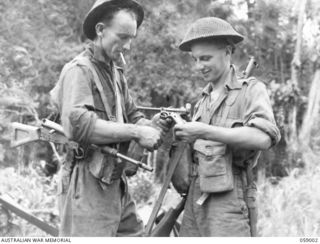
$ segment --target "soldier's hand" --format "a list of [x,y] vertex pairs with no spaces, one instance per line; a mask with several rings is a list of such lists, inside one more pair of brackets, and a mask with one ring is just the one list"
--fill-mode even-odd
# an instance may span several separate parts
[[161,144],[162,143],[161,138],[161,134],[160,130],[154,128],[149,126],[139,126],[137,130],[137,134],[138,134],[136,141],[143,147],[150,151],[156,150]]
[[166,119],[162,119],[161,117],[161,113],[158,113],[154,115],[151,120],[153,125],[158,128],[161,129],[161,135],[164,136],[165,136],[166,133],[168,133],[172,125],[171,121],[167,121]]
[[199,138],[203,131],[204,124],[200,122],[186,122],[188,123],[180,124],[176,124],[173,129],[174,129],[174,133],[176,137],[176,139],[183,141],[190,142],[192,142]]

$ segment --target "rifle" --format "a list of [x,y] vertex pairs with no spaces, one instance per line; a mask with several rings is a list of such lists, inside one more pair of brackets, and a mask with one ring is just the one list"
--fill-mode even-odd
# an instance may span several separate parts
[[161,107],[151,107],[137,106],[137,109],[145,111],[160,112],[160,118],[167,121],[168,124],[179,123],[184,121],[181,121],[182,117],[188,121],[190,121],[191,109],[191,105],[190,103],[186,103],[185,107],[181,108]]
[[[41,126],[36,126],[26,125],[21,123],[15,122],[11,123],[12,132],[11,143],[11,147],[15,147],[23,145],[30,142],[39,141],[46,141],[58,144],[62,144],[66,145],[75,150],[76,154],[76,157],[81,157],[84,153],[82,149],[77,142],[71,141],[65,136],[62,126],[50,120],[44,119],[42,121]],[[135,165],[136,166],[151,172],[153,171],[153,168],[141,162],[126,156],[120,153],[114,148],[107,146],[98,146],[92,144],[91,147],[99,150],[103,153],[113,156]]]
[[[250,225],[251,236],[255,237],[256,235],[257,237],[257,213],[255,203],[255,198],[254,193],[256,189],[256,186],[254,182],[253,171],[253,169],[257,163],[258,160],[261,154],[261,151],[258,151],[254,157],[251,161],[246,162],[246,173],[247,185],[245,195],[245,200],[248,208]],[[254,69],[254,68],[258,68],[259,66],[257,62],[253,56],[251,56],[248,64],[245,71],[243,73],[243,78],[247,78],[251,76]]]
[[[170,158],[169,167],[165,180],[158,197],[156,201],[146,226],[146,232],[148,236],[169,236],[170,233],[174,225],[177,218],[180,214],[184,208],[185,200],[181,201],[176,208],[169,210],[163,218],[161,222],[160,222],[153,231],[152,229],[157,217],[158,213],[160,209],[167,190],[174,172],[183,154],[186,147],[187,142],[183,142],[178,145],[177,153],[173,156],[175,157]],[[165,119],[170,119],[174,123],[180,124],[185,122],[178,113],[171,112],[166,112],[163,115]]]
[[162,107],[153,107],[137,106],[137,109],[147,111],[160,112],[167,112],[172,113],[170,112],[181,114],[185,114],[189,115],[191,111],[191,104],[189,103],[188,102],[184,108],[180,108]]

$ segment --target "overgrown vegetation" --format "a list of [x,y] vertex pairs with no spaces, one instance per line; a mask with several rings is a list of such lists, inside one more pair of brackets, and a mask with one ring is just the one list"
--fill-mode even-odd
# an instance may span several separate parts
[[259,186],[259,200],[258,198],[259,207],[258,230],[259,236],[274,236],[283,237],[306,236],[320,236],[320,216],[319,212],[320,196],[320,190],[319,186],[320,182],[320,167],[316,166],[311,170],[293,169],[288,176],[279,181],[270,178],[265,182]]
[[[8,167],[0,170],[0,193],[18,204],[32,214],[53,226],[58,227],[59,219],[58,214],[56,193],[57,191],[57,176],[49,177],[44,177],[38,167],[30,167],[28,171],[25,171],[25,175],[18,174],[14,168]],[[13,216],[13,222],[19,225],[22,231],[23,236],[49,236],[47,234],[24,220],[16,216]]]

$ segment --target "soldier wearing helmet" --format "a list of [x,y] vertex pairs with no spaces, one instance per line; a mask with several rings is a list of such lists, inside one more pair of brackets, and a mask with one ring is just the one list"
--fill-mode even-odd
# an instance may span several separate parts
[[144,15],[142,7],[135,0],[97,0],[84,19],[83,30],[86,37],[92,41],[84,51],[64,66],[57,84],[51,92],[52,98],[58,109],[64,131],[70,140],[75,141],[80,145],[80,149],[75,151],[69,150],[66,161],[61,170],[61,178],[58,186],[60,218],[61,220],[59,236],[143,236],[143,223],[136,213],[135,205],[128,191],[125,173],[125,164],[110,156],[105,155],[90,145],[108,145],[117,149],[124,154],[129,140],[134,140],[143,147],[151,151],[157,148],[160,143],[160,130],[151,127],[151,121],[144,119],[144,115],[138,111],[130,95],[125,77],[121,68],[116,65],[123,52],[129,51],[132,39],[136,37],[138,28],[142,23]]
[[181,125],[176,125],[174,129],[177,138],[192,143],[194,173],[189,190],[180,232],[180,236],[246,236],[255,235],[254,224],[249,217],[249,210],[255,209],[255,195],[256,189],[254,183],[248,182],[247,171],[248,164],[256,160],[258,151],[267,149],[276,144],[280,139],[280,134],[275,122],[269,98],[265,86],[255,78],[251,77],[244,79],[237,78],[235,74],[235,68],[232,64],[232,55],[236,44],[245,39],[229,23],[221,19],[213,17],[207,17],[196,20],[189,28],[183,40],[179,46],[180,50],[190,52],[195,62],[195,67],[207,83],[203,90],[202,96],[195,107],[195,111],[192,121]]

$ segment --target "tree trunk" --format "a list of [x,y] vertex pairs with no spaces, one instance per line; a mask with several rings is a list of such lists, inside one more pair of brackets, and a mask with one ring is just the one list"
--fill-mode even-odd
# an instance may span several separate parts
[[310,89],[308,99],[308,103],[307,110],[304,117],[301,130],[299,136],[299,142],[303,145],[309,147],[309,143],[311,142],[311,132],[313,127],[318,120],[317,119],[319,114],[320,92],[319,94],[320,86],[320,69],[317,69],[314,76]]
[[[293,88],[293,92],[296,93],[299,89],[299,83],[298,83],[301,66],[301,55],[303,36],[303,29],[305,12],[306,0],[301,0],[300,2],[298,19],[297,32],[297,39],[296,43],[294,56],[291,65],[291,83]],[[298,151],[298,144],[297,121],[297,106],[298,106],[296,97],[295,97],[290,114],[289,123],[289,145],[290,145],[289,159],[291,162],[294,160],[292,157],[294,153]]]

